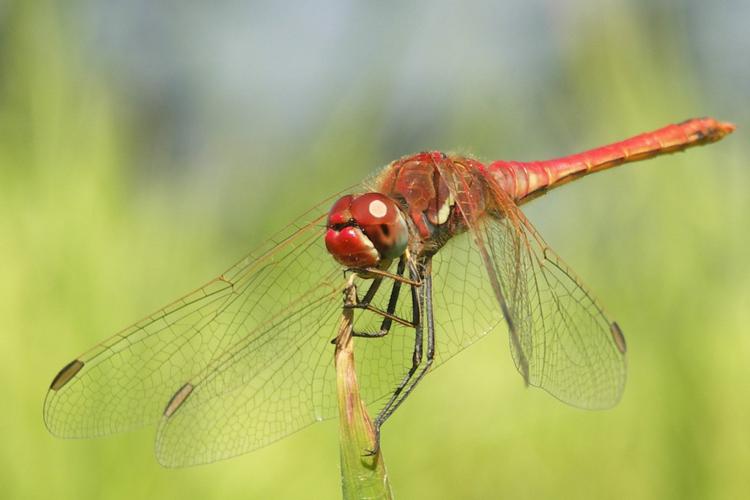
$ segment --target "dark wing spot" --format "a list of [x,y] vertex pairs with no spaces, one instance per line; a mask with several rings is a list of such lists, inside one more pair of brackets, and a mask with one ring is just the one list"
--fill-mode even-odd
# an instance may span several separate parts
[[611,334],[617,348],[621,354],[625,354],[627,349],[626,344],[625,338],[619,326],[616,322],[611,322],[610,328]]
[[193,390],[194,386],[190,383],[186,383],[174,394],[168,403],[163,413],[164,417],[169,417],[177,411]]
[[84,366],[84,362],[76,359],[72,361],[62,368],[54,378],[49,389],[57,391],[69,382]]

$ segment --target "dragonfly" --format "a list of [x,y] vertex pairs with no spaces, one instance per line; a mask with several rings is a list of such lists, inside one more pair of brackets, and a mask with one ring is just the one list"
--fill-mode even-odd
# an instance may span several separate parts
[[[735,129],[733,124],[699,117],[588,151],[548,161],[496,161],[486,164],[470,157],[431,151],[402,157],[345,193],[339,193],[313,207],[248,256],[211,281],[99,343],[64,366],[52,380],[44,402],[43,419],[52,435],[69,438],[93,438],[156,424],[156,457],[161,464],[172,467],[210,463],[261,448],[313,423],[335,416],[337,408],[331,337],[336,331],[342,307],[355,308],[355,351],[363,400],[379,409],[374,422],[378,450],[381,425],[395,412],[426,374],[490,332],[506,328],[514,364],[527,385],[541,388],[565,403],[585,409],[609,409],[622,398],[626,377],[626,343],[621,329],[556,253],[549,247],[519,207],[557,187],[594,172],[720,140]],[[343,270],[352,274],[363,292],[354,303],[342,306]]]

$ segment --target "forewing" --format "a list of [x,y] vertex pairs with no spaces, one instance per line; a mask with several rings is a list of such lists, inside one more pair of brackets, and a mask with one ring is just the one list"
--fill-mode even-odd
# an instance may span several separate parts
[[[581,282],[543,240],[510,197],[492,179],[488,179],[490,199],[478,200],[470,193],[476,193],[466,183],[472,176],[460,167],[453,169],[440,165],[441,170],[472,234],[475,246],[485,264],[486,274],[501,313],[505,316],[509,327],[511,351],[518,370],[529,384],[543,388],[559,399],[574,406],[595,409],[611,407],[619,401],[624,388],[626,372],[625,341],[617,324],[610,320]],[[487,211],[483,216],[477,212],[479,206]]]
[[523,220],[520,232],[507,217],[499,220],[485,220],[479,228],[492,258],[492,267],[490,271],[498,274],[520,342],[521,353],[511,345],[517,367],[522,371],[524,360],[528,363],[529,384],[543,388],[559,399],[574,406],[593,409],[609,408],[618,402],[623,392],[626,377],[625,342],[618,325],[607,317],[601,307],[562,261],[539,237],[527,220]]
[[[244,351],[251,353],[241,358],[246,370],[244,378],[232,378],[232,371],[215,371],[207,383],[212,394],[228,393],[249,380],[261,391],[276,392],[277,408],[284,418],[259,430],[258,444],[315,420],[313,387],[326,375],[316,370],[325,361],[316,359],[331,350],[328,341],[335,332],[335,313],[341,305],[340,287],[343,280],[340,268],[326,252],[322,240],[325,214],[332,200],[326,200],[286,229],[275,239],[202,287],[95,346],[64,368],[53,381],[44,404],[44,420],[51,433],[64,437],[93,437],[131,429],[158,421],[171,397],[184,385],[229,359],[238,359]],[[304,354],[308,357],[299,361],[296,386],[291,387],[291,380],[276,376],[273,383],[263,383],[281,359]],[[302,344],[317,335],[320,341],[302,354]],[[256,416],[235,415],[237,421],[263,421]],[[299,373],[313,374],[313,378],[300,380]]]

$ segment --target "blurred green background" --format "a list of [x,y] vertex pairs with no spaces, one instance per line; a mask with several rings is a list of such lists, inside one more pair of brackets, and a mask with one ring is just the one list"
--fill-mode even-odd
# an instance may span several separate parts
[[309,206],[402,155],[426,149],[458,150],[486,159],[540,159],[574,152],[694,116],[711,115],[737,123],[740,129],[723,143],[585,178],[531,204],[526,211],[548,241],[593,289],[625,331],[629,345],[629,381],[622,404],[608,412],[586,412],[565,406],[539,390],[526,390],[512,365],[505,338],[490,336],[431,375],[385,427],[383,445],[394,490],[399,498],[743,498],[750,487],[750,275],[748,260],[750,213],[747,125],[750,121],[748,2],[609,1],[415,2],[371,5],[338,1],[299,3],[97,2],[5,1],[0,3],[0,397],[0,495],[4,498],[335,498],[340,495],[336,422],[321,423],[258,452],[208,466],[177,470],[161,469],[152,456],[153,429],[93,441],[63,441],[48,435],[40,414],[48,383],[60,367],[91,344],[212,277]]

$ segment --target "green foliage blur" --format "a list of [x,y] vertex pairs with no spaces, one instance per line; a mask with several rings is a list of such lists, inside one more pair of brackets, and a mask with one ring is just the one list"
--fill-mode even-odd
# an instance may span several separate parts
[[[739,131],[719,144],[589,177],[534,202],[526,211],[548,241],[585,280],[623,328],[629,344],[629,381],[621,405],[608,412],[587,412],[565,406],[539,390],[526,390],[512,365],[506,339],[493,334],[432,374],[384,428],[383,448],[393,488],[399,498],[638,498],[643,499],[744,498],[750,488],[750,273],[748,263],[750,212],[747,125],[750,82],[730,75],[704,75],[683,50],[696,29],[722,33],[722,25],[695,26],[678,6],[666,7],[655,17],[644,3],[606,2],[592,10],[584,5],[578,31],[567,34],[543,94],[503,97],[514,68],[507,67],[476,83],[468,73],[437,119],[427,129],[386,119],[394,91],[380,85],[399,49],[383,41],[387,51],[321,121],[290,137],[279,164],[270,164],[268,153],[230,152],[205,162],[238,164],[214,184],[175,165],[162,172],[137,167],[144,155],[136,120],[113,82],[100,75],[86,57],[65,12],[51,2],[6,2],[0,11],[0,397],[0,498],[133,498],[337,498],[340,493],[336,421],[319,424],[252,454],[208,466],[174,470],[161,469],[152,456],[153,428],[95,441],[64,441],[47,434],[40,412],[48,384],[59,368],[95,342],[212,277],[310,205],[351,184],[397,156],[427,148],[468,150],[482,158],[539,159],[573,152],[701,114],[736,122]],[[409,23],[393,26],[393,37],[408,37]],[[462,37],[446,18],[446,36]],[[707,86],[721,80],[726,93]],[[512,50],[534,41],[533,32]]]

